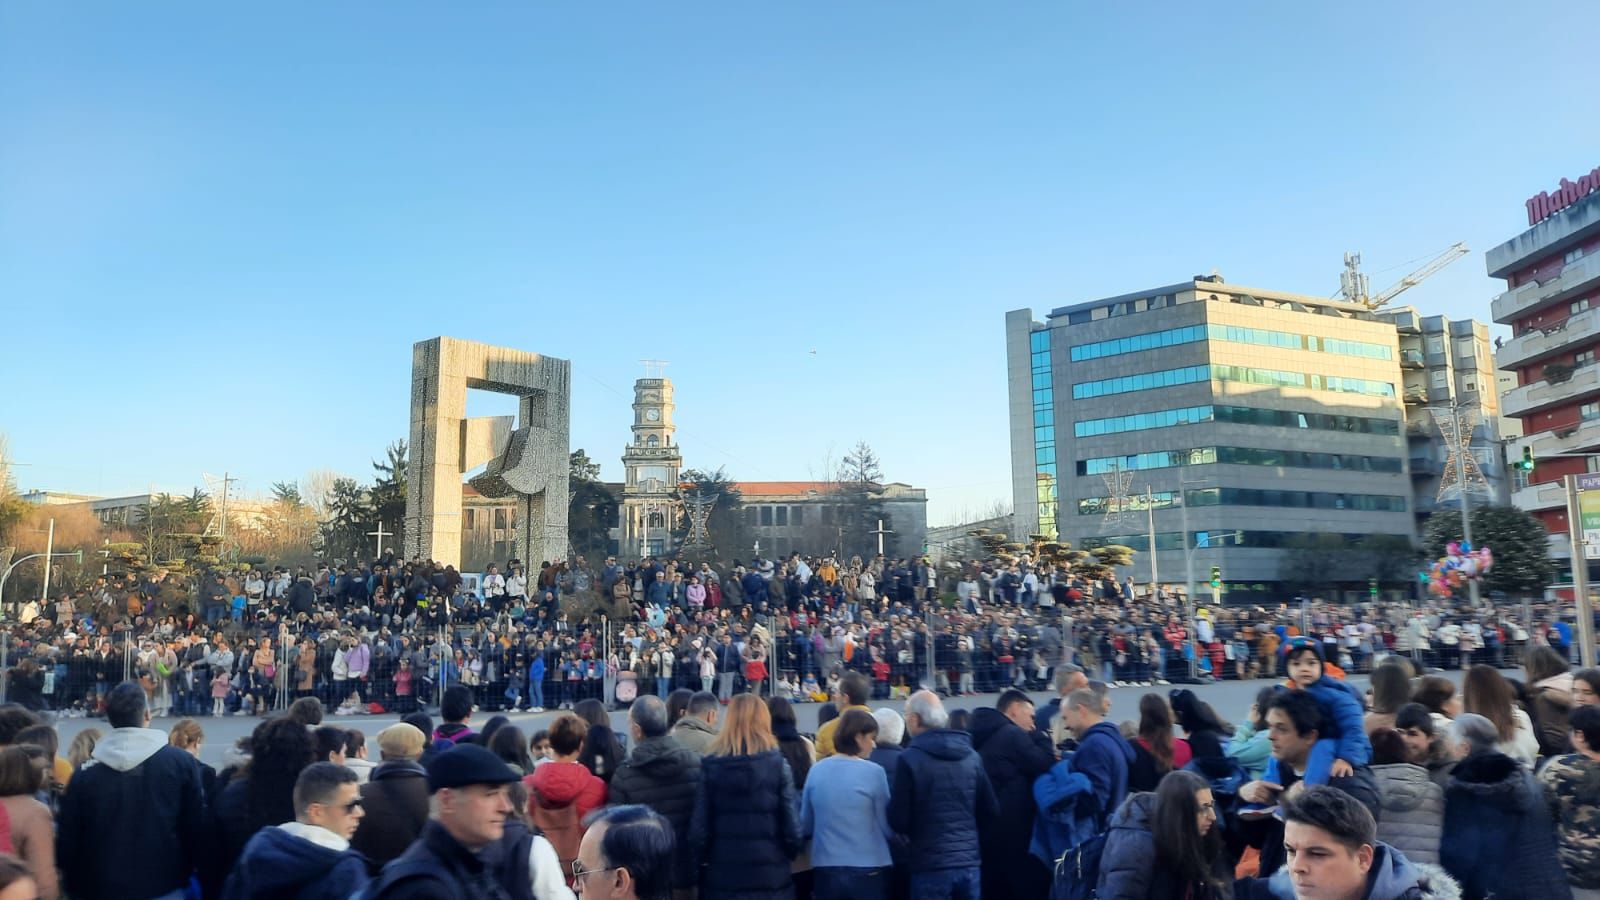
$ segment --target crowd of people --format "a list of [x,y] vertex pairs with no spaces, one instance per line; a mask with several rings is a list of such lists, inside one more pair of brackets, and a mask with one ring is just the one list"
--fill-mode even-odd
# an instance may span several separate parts
[[[1572,623],[1562,612],[1308,603],[1191,609],[1171,594],[1039,568],[973,563],[941,574],[926,562],[791,557],[717,569],[667,560],[546,566],[530,581],[515,560],[474,580],[422,560],[289,572],[102,578],[43,607],[33,603],[5,630],[8,704],[0,708],[0,741],[29,763],[11,783],[0,748],[0,792],[9,824],[0,837],[39,897],[572,897],[1045,897],[1060,880],[1089,880],[1102,897],[1452,896],[1595,896],[1600,887],[1600,709],[1600,672],[1571,672]],[[1187,688],[1144,695],[1129,721],[1113,725],[1110,686],[1263,678],[1257,702],[1236,728]],[[207,715],[260,715],[237,763],[219,773],[197,761]],[[370,762],[364,733],[322,722],[326,711],[400,717],[377,734],[380,761]],[[105,717],[63,753],[38,711]],[[560,709],[547,729],[528,736],[497,711]],[[941,697],[998,692],[993,707],[946,711]],[[815,735],[798,732],[795,703],[822,703]],[[608,709],[629,706],[629,735],[612,732]],[[1372,672],[1370,697],[1343,682],[1350,671]],[[1055,689],[1059,698],[1036,709],[1025,690]],[[1467,669],[1460,692],[1435,669]],[[1525,849],[1513,867],[1486,847]],[[159,715],[183,717],[165,733],[147,727]],[[1508,664],[1526,667],[1522,684],[1499,674]]]
[[991,706],[955,711],[925,688],[898,702],[875,703],[867,676],[848,671],[805,735],[787,698],[683,689],[634,699],[621,735],[598,699],[584,700],[530,735],[503,715],[485,716],[466,684],[446,689],[438,722],[420,710],[397,717],[377,733],[375,762],[362,732],[328,723],[320,699],[305,697],[260,722],[220,773],[199,760],[204,726],[193,718],[153,730],[146,689],[129,680],[106,691],[106,732],[90,728],[62,749],[52,726],[17,704],[0,705],[0,897],[77,898],[539,898],[814,898],[818,900],[1087,896],[1133,900],[1600,898],[1600,670],[1576,670],[1550,645],[1531,648],[1516,680],[1484,663],[1469,667],[1460,685],[1398,653],[1380,656],[1367,691],[1354,688],[1324,659],[1321,640],[1300,635],[1280,646],[1254,702],[1236,726],[1188,687],[1145,693],[1131,710],[1113,709],[1109,685],[1070,663],[1051,672],[1052,702],[1037,706],[1025,692],[1007,687]]
[[754,559],[721,572],[711,564],[649,559],[623,566],[610,557],[592,573],[585,560],[543,566],[530,580],[517,560],[469,579],[449,566],[386,557],[367,565],[216,572],[187,577],[164,573],[100,577],[45,604],[29,600],[1,630],[7,700],[69,716],[100,714],[106,689],[125,679],[142,684],[154,716],[264,715],[306,695],[348,714],[436,707],[444,688],[467,685],[482,709],[568,709],[588,698],[613,706],[638,695],[687,688],[713,690],[724,700],[746,688],[798,702],[825,700],[849,670],[868,676],[875,699],[903,699],[920,685],[946,696],[1046,688],[1054,667],[1073,662],[1113,685],[1259,678],[1283,640],[1305,634],[1321,639],[1330,663],[1363,672],[1381,655],[1401,653],[1426,666],[1515,665],[1529,646],[1547,644],[1568,653],[1574,644],[1572,619],[1541,608],[1536,619],[1511,610],[1475,610],[1448,604],[1336,606],[1315,601],[1271,606],[1191,608],[1166,590],[1138,592],[1131,582],[1093,581],[1063,569],[973,562],[936,569],[925,560],[800,557],[782,560]]

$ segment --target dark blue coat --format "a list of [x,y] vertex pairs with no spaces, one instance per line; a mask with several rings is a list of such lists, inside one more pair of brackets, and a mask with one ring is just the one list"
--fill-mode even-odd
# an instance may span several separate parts
[[205,840],[206,813],[200,766],[191,754],[167,745],[165,736],[152,729],[115,729],[102,740],[91,760],[82,764],[72,778],[73,789],[61,797],[55,858],[62,873],[63,892],[84,899],[160,896],[185,887],[200,858]]
[[[1138,793],[1129,796],[1115,814],[1102,852],[1097,896],[1105,898],[1133,898],[1137,900],[1167,900],[1171,898],[1190,898],[1198,900],[1226,895],[1223,891],[1201,882],[1185,886],[1160,860],[1152,830],[1151,818],[1156,807],[1156,794]],[[1232,885],[1232,874],[1224,853],[1220,853],[1212,862],[1212,873],[1219,885]]]
[[917,735],[902,755],[892,783],[889,816],[890,827],[910,840],[910,865],[914,871],[980,867],[979,828],[992,822],[998,814],[997,800],[978,754],[972,749],[971,736],[965,732],[937,728]]
[[1118,809],[1127,795],[1129,768],[1135,757],[1133,747],[1110,722],[1102,721],[1089,729],[1080,739],[1077,751],[1073,755],[1073,770],[1086,776],[1093,787],[1100,813],[1107,822],[1112,814]]
[[258,831],[250,840],[228,880],[222,900],[276,900],[293,897],[299,900],[346,900],[365,887],[368,881],[366,860],[354,850],[336,851],[291,834],[277,826]]
[[757,572],[752,571],[746,574],[741,580],[745,603],[751,605],[767,602],[769,592],[767,580]]
[[1035,715],[1035,728],[1039,731],[1049,735],[1051,728],[1051,724],[1056,714],[1060,712],[1061,698],[1057,697],[1037,708]]
[[803,846],[798,811],[798,802],[791,768],[777,749],[750,755],[731,756],[709,755],[701,760],[701,781],[688,833],[692,856],[700,865],[699,896],[708,900],[759,898],[793,898],[791,862]]
[[1559,900],[1572,897],[1568,881],[1558,860],[1553,823],[1544,796],[1533,775],[1509,757],[1494,751],[1470,757],[1456,764],[1445,790],[1446,805],[1440,855],[1442,867],[1461,884],[1462,896],[1471,900],[1488,897],[1523,897]]
[[892,787],[899,762],[904,752],[903,748],[898,745],[891,745],[878,744],[870,755],[869,759],[885,769],[887,779]]

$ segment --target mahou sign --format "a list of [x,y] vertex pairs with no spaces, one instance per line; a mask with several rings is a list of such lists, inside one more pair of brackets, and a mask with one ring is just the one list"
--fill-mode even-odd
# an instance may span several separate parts
[[1528,222],[1530,226],[1537,224],[1558,212],[1576,203],[1593,192],[1600,191],[1600,166],[1573,182],[1563,177],[1556,192],[1542,192],[1528,199],[1525,203],[1528,215]]

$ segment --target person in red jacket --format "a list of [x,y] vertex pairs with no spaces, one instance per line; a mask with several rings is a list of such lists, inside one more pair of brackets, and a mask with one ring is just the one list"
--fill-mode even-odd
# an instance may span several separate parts
[[568,712],[558,717],[549,727],[549,744],[553,759],[538,766],[523,780],[529,791],[528,818],[540,829],[555,848],[562,870],[571,886],[571,861],[577,858],[584,831],[583,821],[590,812],[605,805],[607,798],[607,784],[577,761],[588,730],[588,722]]

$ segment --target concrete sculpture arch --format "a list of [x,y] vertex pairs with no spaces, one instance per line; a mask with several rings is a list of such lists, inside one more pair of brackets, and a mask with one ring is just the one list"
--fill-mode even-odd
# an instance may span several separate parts
[[[414,344],[410,428],[410,455],[404,553],[407,558],[420,557],[459,566],[462,552],[462,478],[465,473],[487,462],[487,469],[469,482],[484,496],[516,498],[515,555],[533,573],[541,562],[565,560],[568,548],[570,361],[448,337],[437,337]],[[468,388],[517,396],[518,416],[468,418],[465,411]]]

